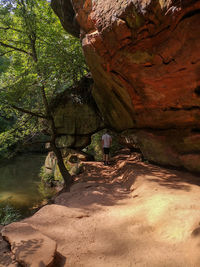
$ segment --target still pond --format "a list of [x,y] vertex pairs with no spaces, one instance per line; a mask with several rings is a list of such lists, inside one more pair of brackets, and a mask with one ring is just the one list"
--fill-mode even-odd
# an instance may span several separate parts
[[30,215],[32,210],[37,207],[41,205],[46,199],[53,195],[53,189],[49,188],[45,188],[40,179],[39,175],[41,168],[44,164],[45,159],[46,155],[34,154],[28,154],[26,155],[18,156],[9,163],[0,166],[0,204],[5,203],[11,205],[19,211],[24,216]]

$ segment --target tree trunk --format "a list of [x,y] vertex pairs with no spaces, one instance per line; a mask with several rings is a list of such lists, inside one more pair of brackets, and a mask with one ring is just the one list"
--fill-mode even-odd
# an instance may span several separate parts
[[72,177],[69,173],[65,166],[63,159],[62,154],[59,148],[57,148],[56,144],[51,142],[51,147],[55,155],[56,155],[57,161],[58,166],[61,174],[64,180],[64,185],[66,189],[69,189],[73,181]]
[[[50,124],[51,136],[51,142],[50,140],[51,147],[57,159],[57,162],[59,169],[64,181],[64,187],[69,190],[71,185],[73,181],[72,177],[66,168],[63,159],[61,151],[57,146],[56,143],[56,129],[53,116],[49,107],[49,105],[45,91],[45,86],[43,81],[42,83],[41,90],[42,98],[45,110],[46,115],[45,117],[49,124]],[[32,57],[33,61],[37,64],[38,60],[38,57],[36,47],[36,32],[32,31],[29,35],[30,43],[31,43]],[[38,75],[41,79],[41,81],[43,80],[39,68],[38,71],[37,69]],[[22,3],[23,5],[23,0]]]
[[[34,11],[32,14],[32,18],[30,21],[29,17],[30,11],[28,10],[27,1],[21,0],[16,2],[21,6],[22,16],[23,20],[24,18],[26,36],[29,38],[30,44],[29,48],[30,52],[16,46],[11,45],[0,41],[0,45],[9,49],[24,53],[30,56],[36,65],[37,73],[39,78],[39,82],[42,83],[41,90],[42,98],[45,110],[45,115],[38,113],[33,112],[16,106],[11,104],[12,107],[21,112],[29,114],[33,116],[43,118],[47,120],[50,125],[51,147],[57,158],[58,166],[61,174],[64,180],[65,186],[68,190],[72,182],[72,177],[69,173],[64,164],[61,151],[56,145],[56,129],[53,116],[50,109],[47,97],[45,91],[45,83],[42,77],[43,76],[38,66],[37,67],[39,53],[37,55],[36,39],[37,41],[37,32],[35,26],[37,22]],[[31,11],[32,13],[32,8]]]
[[57,160],[57,163],[61,174],[64,180],[65,188],[69,190],[72,183],[73,182],[72,177],[66,168],[64,163],[61,151],[57,146],[56,143],[56,129],[53,116],[51,113],[48,102],[46,96],[44,86],[42,86],[41,89],[43,101],[45,108],[46,113],[46,117],[50,125],[51,135],[51,142],[50,140],[51,147],[56,156]]

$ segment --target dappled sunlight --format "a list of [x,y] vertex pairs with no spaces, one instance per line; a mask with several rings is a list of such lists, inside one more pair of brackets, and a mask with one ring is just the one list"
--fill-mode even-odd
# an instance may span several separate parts
[[156,182],[157,183],[162,186],[168,187],[168,188],[181,190],[188,191],[190,190],[190,186],[191,184],[199,186],[200,184],[200,179],[198,175],[194,175],[186,171],[182,171],[169,169],[162,168],[154,165],[141,163],[143,166],[149,170],[148,179],[150,181]]
[[171,197],[172,196],[165,196],[165,197],[162,195],[157,195],[153,196],[149,199],[148,200],[145,207],[146,211],[145,211],[148,222],[152,225],[154,225],[165,217],[165,215],[168,209],[170,204],[173,200]]
[[[4,227],[2,231],[2,235],[7,241],[8,239],[11,246],[11,250],[15,257],[16,261],[23,264],[23,266],[49,266],[53,263],[54,257],[56,250],[56,246],[57,248],[56,242],[29,225],[23,222],[15,222]],[[39,264],[43,261],[43,265]]]
[[199,234],[200,209],[198,204],[200,200],[200,191],[197,177],[188,173],[163,168],[139,161],[134,154],[123,155],[123,159],[113,158],[110,166],[104,166],[102,162],[84,162],[84,172],[75,177],[75,182],[72,186],[70,192],[63,192],[55,198],[55,204],[45,206],[32,217],[24,220],[58,243],[58,250],[66,259],[66,263],[70,266],[76,266],[76,262],[88,266],[113,266],[113,262],[117,262],[119,266],[128,266],[137,261],[139,267],[141,262],[148,262],[151,257],[152,266],[162,266],[164,260],[169,266],[184,266],[185,262],[195,262],[186,253],[189,242],[193,237],[189,250],[196,251],[197,241]]
[[[102,162],[84,162],[84,172],[74,178],[76,183],[71,187],[72,195],[66,193],[59,195],[56,199],[56,204],[65,205],[72,208],[94,209],[98,210],[109,205],[123,205],[123,200],[128,198],[131,191],[133,198],[140,196],[149,192],[148,188],[154,187],[154,183],[156,186],[157,194],[162,191],[162,187],[166,187],[172,190],[176,190],[190,192],[190,184],[198,184],[199,182],[198,178],[190,174],[178,171],[161,168],[153,165],[144,163],[139,160],[138,159],[137,153],[127,155],[117,156],[112,159],[110,166],[104,166]],[[165,198],[161,195],[157,196],[153,199],[149,200],[147,211],[151,205],[152,209],[151,220],[156,220],[156,216],[162,216],[161,214],[167,204],[173,202],[173,197],[172,195]],[[76,192],[79,194],[77,198]]]

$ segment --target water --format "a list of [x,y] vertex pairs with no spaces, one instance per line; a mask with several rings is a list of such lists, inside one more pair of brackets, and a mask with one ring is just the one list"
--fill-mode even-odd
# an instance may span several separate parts
[[26,154],[28,155],[18,156],[17,158],[10,160],[12,161],[8,164],[0,166],[0,203],[5,202],[10,204],[20,211],[22,215],[28,215],[33,208],[39,206],[43,202],[45,198],[53,194],[52,189],[46,189],[41,186],[39,175],[40,170],[45,160],[45,156],[36,154]]

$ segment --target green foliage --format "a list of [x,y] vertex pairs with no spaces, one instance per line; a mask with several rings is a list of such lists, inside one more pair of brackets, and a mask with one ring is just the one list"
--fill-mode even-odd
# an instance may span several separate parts
[[[12,1],[13,6],[12,12],[4,6],[0,5],[0,16],[1,20],[0,25],[0,48],[5,53],[4,60],[10,59],[9,69],[1,75],[1,87],[7,90],[2,90],[4,94],[4,98],[9,102],[20,104],[26,104],[26,107],[33,109],[33,104],[36,109],[41,109],[40,93],[39,88],[42,79],[45,83],[47,93],[49,97],[78,81],[86,72],[86,68],[79,40],[67,34],[62,28],[59,21],[46,1],[32,1],[28,0],[24,1],[21,0],[17,1]],[[39,71],[40,76],[37,75]]]
[[47,184],[41,181],[38,185],[38,191],[43,198],[43,202],[42,200],[43,204],[46,200],[47,201],[52,198],[52,197],[55,193],[55,188],[47,186]]
[[46,184],[51,185],[52,182],[53,184],[54,178],[54,174],[52,173],[47,173],[45,170],[45,166],[42,166],[42,167],[39,174],[40,177],[42,182]]
[[95,160],[97,161],[101,161],[103,159],[103,155],[102,148],[101,140],[103,133],[103,131],[101,131],[97,133],[96,132],[93,136],[92,134],[91,143],[87,148],[87,153],[92,154],[90,155],[94,156]]
[[[70,162],[70,160],[69,159],[74,157],[74,158],[77,156],[72,156],[70,153],[68,156],[64,158],[64,162],[65,166],[68,171],[72,176],[77,175],[81,173],[83,169],[83,165],[79,159],[78,158],[76,162]],[[55,170],[54,174],[54,178],[57,182],[58,181],[62,183],[63,179],[58,166],[57,164]]]
[[1,0],[0,3],[0,118],[2,123],[0,127],[0,157],[6,154],[9,149],[13,149],[27,136],[33,136],[42,131],[41,120],[27,113],[23,115],[19,108],[37,115],[38,114],[43,115],[47,114],[42,99],[41,88],[43,85],[48,102],[60,92],[76,83],[87,71],[81,47],[79,40],[71,36],[64,31],[58,19],[51,9],[48,1],[40,0]]
[[7,70],[8,67],[10,62],[9,58],[5,57],[1,56],[3,57],[0,57],[0,75]]
[[11,123],[3,118],[1,116],[0,119],[0,133],[8,129],[9,127],[10,125],[11,127]]
[[10,125],[6,127],[4,127],[4,131],[0,132],[0,159],[3,158],[9,158],[13,156],[17,151],[20,146],[23,146],[26,141],[26,136],[30,139],[38,133],[38,128],[37,121],[35,118],[31,118],[25,114],[24,114]]
[[0,224],[2,225],[6,225],[12,222],[14,222],[20,220],[21,218],[20,212],[9,203],[8,200],[6,201],[4,201],[0,203]]

